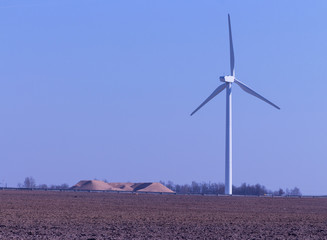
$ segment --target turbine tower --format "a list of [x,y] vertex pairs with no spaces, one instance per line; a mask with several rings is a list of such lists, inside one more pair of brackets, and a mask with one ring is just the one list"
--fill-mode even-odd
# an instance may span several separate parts
[[231,26],[230,15],[228,14],[229,35],[230,53],[230,65],[231,75],[223,76],[220,77],[220,81],[224,83],[217,87],[211,95],[197,108],[191,113],[191,116],[212,99],[226,88],[226,131],[225,166],[225,194],[232,195],[232,84],[235,83],[243,90],[248,93],[260,99],[278,109],[280,109],[279,107],[262,96],[253,90],[237,79],[235,77],[235,70],[234,65],[235,65]]

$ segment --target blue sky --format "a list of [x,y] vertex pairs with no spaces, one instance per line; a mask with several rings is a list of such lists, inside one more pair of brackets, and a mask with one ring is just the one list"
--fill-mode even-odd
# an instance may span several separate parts
[[327,82],[325,73],[327,49],[327,3],[323,1],[197,1],[190,0],[169,1],[108,1],[104,0],[72,1],[0,1],[0,43],[0,183],[15,186],[27,176],[33,176],[38,183],[56,184],[67,183],[71,185],[82,179],[106,179],[110,181],[148,181],[171,180],[177,183],[189,183],[193,181],[224,182],[225,119],[225,92],[219,95],[191,118],[189,114],[220,84],[219,76],[229,74],[229,56],[227,14],[231,14],[237,77],[258,92],[281,107],[280,111],[244,92],[235,85],[233,89],[233,184],[238,185],[244,182],[251,184],[261,183],[270,189],[299,187],[304,194],[327,194],[327,144]]

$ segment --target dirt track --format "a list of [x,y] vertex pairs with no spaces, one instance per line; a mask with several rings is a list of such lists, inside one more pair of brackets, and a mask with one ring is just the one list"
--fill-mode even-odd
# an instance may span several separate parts
[[259,238],[272,239],[327,239],[327,198],[280,198],[190,196],[134,194],[100,193],[50,192],[36,191],[0,191],[0,239],[152,239],[255,239]]

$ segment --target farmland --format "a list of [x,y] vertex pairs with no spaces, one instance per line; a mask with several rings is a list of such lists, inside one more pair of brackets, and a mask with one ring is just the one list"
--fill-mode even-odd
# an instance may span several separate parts
[[156,239],[252,239],[259,238],[282,239],[301,239],[305,238],[316,239],[327,239],[327,198],[238,197],[222,196],[176,195],[144,194],[115,193],[32,191],[1,190],[0,195],[0,239]]

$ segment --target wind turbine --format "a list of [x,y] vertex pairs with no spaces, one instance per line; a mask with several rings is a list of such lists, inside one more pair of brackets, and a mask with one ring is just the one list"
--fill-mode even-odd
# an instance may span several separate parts
[[228,14],[229,35],[230,51],[230,65],[231,75],[223,76],[220,77],[220,81],[224,83],[217,87],[209,97],[197,108],[191,113],[191,117],[195,113],[202,107],[226,88],[226,131],[225,166],[225,194],[232,195],[232,83],[236,83],[241,89],[250,94],[260,99],[278,109],[280,109],[279,107],[262,96],[250,88],[239,80],[235,78],[235,71],[234,64],[235,66],[234,55],[234,51],[233,47],[231,26],[230,15]]

